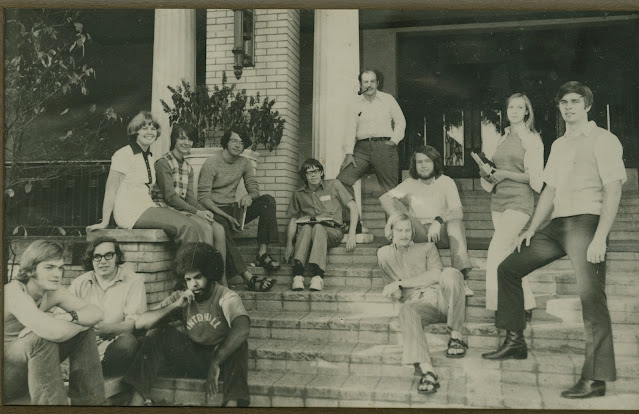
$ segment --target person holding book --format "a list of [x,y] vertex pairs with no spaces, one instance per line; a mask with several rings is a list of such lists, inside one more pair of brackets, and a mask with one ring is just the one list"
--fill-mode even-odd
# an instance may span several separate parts
[[[566,134],[554,141],[543,175],[546,185],[541,194],[529,228],[518,237],[517,251],[509,255],[498,267],[498,301],[496,327],[506,330],[506,339],[497,350],[482,355],[486,360],[527,359],[527,346],[524,336],[525,321],[524,300],[521,279],[533,271],[567,255],[574,269],[584,322],[585,356],[580,378],[575,385],[560,394],[565,398],[586,398],[606,395],[606,381],[615,381],[616,373],[612,326],[605,290],[606,284],[606,254],[608,238],[621,199],[622,185],[627,179],[621,143],[615,135],[588,120],[588,114],[593,104],[593,95],[590,88],[576,81],[570,81],[560,87],[557,94],[558,108],[566,124]],[[551,222],[543,228],[538,229],[550,214]]]
[[[410,159],[409,170],[410,177],[380,197],[381,204],[388,216],[400,212],[408,213],[413,221],[416,243],[431,242],[436,243],[437,248],[450,248],[452,266],[461,271],[466,280],[472,267],[468,250],[463,221],[463,211],[459,194],[454,180],[443,174],[443,166],[441,154],[431,146],[425,145],[417,148]],[[465,290],[467,296],[472,296],[473,292],[466,285]],[[408,203],[408,208],[402,202]]]
[[[544,147],[540,136],[534,126],[534,113],[530,99],[524,93],[515,93],[507,99],[506,111],[510,126],[506,128],[493,153],[486,154],[486,158],[493,163],[492,173],[487,174],[485,170],[480,168],[482,186],[491,193],[491,214],[495,230],[488,249],[486,268],[486,309],[497,311],[497,267],[514,249],[518,236],[532,215],[534,207],[534,191],[539,193],[543,186],[543,165]],[[532,318],[532,309],[536,307],[535,299],[527,278],[522,278],[522,284],[527,320]]]
[[[204,163],[200,172],[198,184],[198,202],[214,214],[214,220],[222,225],[227,235],[242,228],[242,224],[234,216],[236,192],[241,179],[243,178],[247,193],[239,202],[239,207],[246,209],[245,223],[259,219],[257,234],[258,252],[255,263],[270,272],[280,269],[280,264],[268,254],[268,244],[279,243],[279,237],[276,214],[276,200],[269,194],[260,195],[253,165],[249,159],[241,156],[246,146],[250,145],[250,141],[237,129],[228,129],[221,139],[222,152],[209,157]],[[226,238],[228,276],[241,275],[250,290],[263,292],[269,291],[276,281],[269,277],[259,278],[249,272],[243,258],[232,237]]]
[[[194,190],[194,175],[193,168],[185,157],[189,154],[194,142],[198,137],[198,132],[196,128],[187,124],[178,123],[172,126],[170,150],[155,162],[155,169],[157,182],[152,193],[154,201],[159,205],[180,211],[196,224],[203,236],[203,241],[212,245],[221,253],[226,267],[226,240],[227,236],[223,226],[214,220],[214,214],[199,203]],[[227,285],[225,276],[221,284]]]
[[[350,223],[356,223],[358,219],[358,209],[353,197],[338,179],[325,180],[324,167],[318,160],[309,157],[301,166],[300,173],[304,186],[294,192],[288,207],[287,214],[290,218],[287,234],[287,245],[285,255],[287,261],[293,256],[293,277],[292,290],[299,291],[304,289],[304,266],[307,259],[313,275],[309,288],[313,291],[319,291],[323,289],[328,249],[339,245],[343,238],[343,208],[348,208],[350,212]],[[353,251],[356,246],[356,226],[350,226],[346,242],[346,251]]]

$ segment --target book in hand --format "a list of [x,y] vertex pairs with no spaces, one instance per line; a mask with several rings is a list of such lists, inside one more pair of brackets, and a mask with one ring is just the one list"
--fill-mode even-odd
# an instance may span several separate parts
[[303,216],[305,217],[298,218],[295,222],[299,225],[311,224],[312,225],[316,224],[320,224],[324,225],[328,227],[340,227],[343,225],[331,217],[321,216]]
[[[477,153],[471,151],[471,155],[480,168],[486,175],[491,176],[494,171],[495,173],[496,165],[492,161],[488,160],[483,152]],[[481,184],[482,188],[489,192],[493,192],[495,185],[486,180],[487,179],[481,178]]]
[[233,217],[236,219],[240,226],[239,230],[244,230],[245,223],[247,211],[247,206],[241,207],[238,201],[233,204]]

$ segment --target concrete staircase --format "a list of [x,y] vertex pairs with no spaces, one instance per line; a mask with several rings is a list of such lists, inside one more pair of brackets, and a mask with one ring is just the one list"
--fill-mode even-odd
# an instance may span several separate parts
[[[624,194],[620,214],[614,226],[607,267],[607,292],[613,323],[618,380],[609,383],[606,397],[578,401],[562,399],[558,393],[578,380],[583,359],[584,340],[579,300],[576,295],[575,277],[568,259],[561,259],[528,276],[538,304],[525,332],[530,352],[527,360],[495,362],[482,360],[481,353],[496,348],[502,339],[494,324],[494,313],[485,309],[485,268],[487,243],[492,232],[487,196],[477,192],[463,191],[462,196],[473,268],[468,281],[476,296],[468,298],[467,321],[464,334],[470,347],[464,359],[447,359],[445,353],[448,337],[444,323],[427,326],[427,336],[436,372],[440,376],[441,387],[436,394],[425,396],[416,392],[417,377],[413,376],[413,368],[401,365],[401,335],[396,317],[399,306],[381,295],[382,286],[381,271],[376,264],[376,249],[385,242],[379,238],[372,244],[358,246],[355,252],[347,253],[342,245],[330,251],[323,292],[290,292],[292,277],[290,264],[271,275],[278,282],[272,291],[264,293],[248,292],[238,279],[231,279],[251,316],[249,379],[253,406],[280,407],[408,407],[558,409],[631,409],[639,406],[639,279],[639,198],[636,193]],[[160,404],[215,405],[220,399],[207,400],[203,380],[163,379],[155,385],[152,398]],[[378,236],[383,226],[383,213],[374,198],[364,198],[364,223]],[[241,247],[249,264],[255,256],[255,245]],[[445,265],[450,265],[450,253],[445,249],[441,252]],[[262,268],[249,268],[255,274],[265,274]],[[283,255],[283,249],[273,248],[274,256]]]

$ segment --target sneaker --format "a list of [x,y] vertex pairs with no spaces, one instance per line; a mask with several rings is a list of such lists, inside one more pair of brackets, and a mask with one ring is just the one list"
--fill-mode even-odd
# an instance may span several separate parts
[[319,291],[323,290],[324,282],[322,277],[316,275],[311,279],[311,283],[309,289],[312,291]]
[[466,281],[463,281],[464,290],[465,294],[465,296],[469,297],[474,296],[474,292],[469,288]]
[[300,291],[304,290],[304,277],[300,275],[296,275],[293,279],[292,288],[293,291]]

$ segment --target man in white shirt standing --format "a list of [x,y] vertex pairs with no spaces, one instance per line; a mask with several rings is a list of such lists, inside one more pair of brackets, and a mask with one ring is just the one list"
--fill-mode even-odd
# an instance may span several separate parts
[[[545,188],[542,192],[528,230],[521,234],[518,241],[518,249],[502,262],[498,269],[498,304],[496,326],[507,331],[505,341],[497,351],[483,354],[484,359],[501,360],[510,358],[523,359],[527,358],[527,347],[523,334],[525,323],[524,303],[521,279],[536,269],[567,255],[572,263],[577,280],[577,287],[581,300],[585,334],[585,358],[580,380],[572,387],[560,394],[565,398],[586,398],[605,395],[606,381],[615,381],[616,375],[612,329],[605,291],[606,271],[605,257],[608,236],[619,206],[623,181],[627,179],[622,157],[623,149],[617,137],[588,119],[588,113],[593,103],[593,94],[589,87],[572,80],[561,86],[557,95],[558,106],[566,125],[566,133],[554,142],[544,172]],[[539,226],[552,211],[551,222],[538,232]]]
[[[463,212],[460,197],[454,180],[443,174],[443,166],[441,154],[434,148],[430,146],[422,146],[417,148],[410,161],[409,170],[410,177],[397,186],[380,197],[380,201],[388,216],[400,212],[407,212],[413,221],[416,243],[433,242],[440,248],[450,248],[452,267],[460,270],[466,280],[472,267],[470,257],[468,253],[463,218]],[[470,297],[473,293],[466,286],[466,295]],[[403,203],[408,203],[408,210]]]
[[346,155],[337,179],[341,181],[349,192],[354,195],[353,184],[372,169],[383,191],[387,191],[396,186],[398,182],[398,161],[397,146],[404,137],[406,122],[402,110],[393,96],[378,90],[380,73],[373,69],[364,69],[358,77],[360,84],[360,96],[349,109],[348,120],[343,148]]

